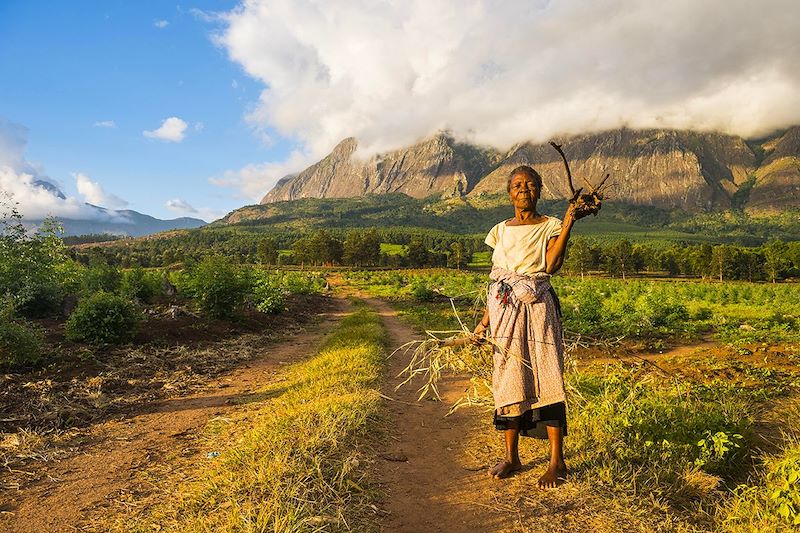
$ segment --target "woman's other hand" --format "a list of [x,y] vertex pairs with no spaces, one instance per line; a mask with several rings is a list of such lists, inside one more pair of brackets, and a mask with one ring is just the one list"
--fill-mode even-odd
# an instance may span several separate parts
[[483,340],[485,336],[487,329],[487,325],[486,327],[481,321],[475,328],[473,332],[473,343],[480,344]]

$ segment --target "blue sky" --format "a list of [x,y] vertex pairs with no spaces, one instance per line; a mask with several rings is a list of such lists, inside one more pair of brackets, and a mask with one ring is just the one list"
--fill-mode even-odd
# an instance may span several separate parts
[[[177,5],[158,1],[57,2],[0,0],[0,111],[1,118],[29,129],[25,159],[38,166],[70,196],[77,194],[73,173],[84,173],[105,190],[129,202],[128,207],[165,219],[180,215],[165,208],[165,201],[179,198],[200,209],[224,212],[250,202],[237,191],[209,184],[208,179],[252,162],[284,158],[288,145],[279,139],[267,147],[243,117],[259,96],[260,84],[243,74],[241,67],[227,59],[225,50],[215,45],[210,37],[219,24],[200,18],[190,10],[225,10],[234,7],[234,1],[195,2]],[[178,143],[144,137],[143,131],[157,129],[164,119],[175,116],[188,123],[184,139]],[[113,120],[114,127],[100,126]]]

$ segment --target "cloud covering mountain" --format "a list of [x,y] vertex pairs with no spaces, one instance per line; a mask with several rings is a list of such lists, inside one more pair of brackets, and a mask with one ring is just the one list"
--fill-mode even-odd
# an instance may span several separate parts
[[563,1],[420,0],[328,2],[319,0],[250,0],[222,17],[225,25],[216,40],[247,73],[264,83],[264,90],[248,119],[265,133],[298,139],[301,149],[284,162],[256,165],[228,175],[225,183],[250,191],[268,189],[282,174],[295,171],[320,158],[343,138],[355,136],[362,154],[371,154],[410,144],[437,131],[448,130],[459,138],[504,149],[520,141],[541,141],[564,134],[596,132],[620,127],[693,129],[753,137],[800,122],[800,36],[796,22],[800,17],[800,3],[790,0],[745,1],[741,0],[643,2],[631,0]]

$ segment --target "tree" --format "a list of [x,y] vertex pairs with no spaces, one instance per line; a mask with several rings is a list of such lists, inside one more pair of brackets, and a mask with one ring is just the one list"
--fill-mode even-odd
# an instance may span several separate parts
[[591,241],[582,237],[577,237],[571,242],[567,253],[566,262],[569,270],[580,272],[581,279],[584,279],[584,274],[591,268],[596,265],[597,252]]
[[470,259],[467,255],[464,245],[457,241],[450,244],[448,258],[448,266],[459,269],[467,263]]
[[631,268],[631,262],[633,255],[632,244],[628,241],[623,239],[615,242],[609,246],[604,251],[605,261],[607,270],[612,276],[619,275],[625,280],[626,274]]
[[257,245],[257,252],[256,254],[258,259],[262,264],[273,265],[277,264],[279,253],[276,240],[272,237],[265,237],[260,240]]
[[296,241],[292,247],[295,260],[301,264],[310,263],[314,265],[318,265],[339,263],[342,258],[342,243],[332,236],[325,230],[320,230]]
[[0,196],[0,298],[8,296],[17,311],[27,316],[46,316],[59,310],[63,295],[60,281],[59,266],[67,260],[66,248],[59,236],[61,228],[55,219],[47,218],[41,226],[30,232],[22,222],[22,216],[9,195]]
[[409,242],[406,254],[407,260],[410,266],[417,266],[419,267],[427,265],[429,261],[429,252],[424,242],[419,237],[415,237]]
[[738,251],[734,246],[726,244],[721,244],[713,247],[711,255],[710,265],[714,273],[719,279],[719,281],[723,281],[725,276],[729,276],[734,271],[734,267],[736,260]]
[[776,239],[770,241],[763,246],[764,264],[764,269],[769,279],[774,283],[780,277],[784,275],[789,266],[788,247],[785,242]]
[[381,241],[377,231],[371,229],[366,231],[351,231],[347,236],[342,246],[343,250],[342,259],[344,263],[359,266],[373,266],[380,263],[380,247]]

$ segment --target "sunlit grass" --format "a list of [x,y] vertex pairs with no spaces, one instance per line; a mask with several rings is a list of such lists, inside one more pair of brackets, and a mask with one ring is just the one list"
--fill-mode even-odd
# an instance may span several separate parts
[[197,481],[183,484],[161,504],[153,507],[143,516],[117,523],[117,528],[124,530],[151,531],[158,529],[186,531],[272,531],[277,532],[346,530],[363,525],[370,496],[365,480],[365,463],[359,446],[365,442],[368,427],[377,414],[380,397],[374,387],[381,373],[385,353],[386,333],[376,315],[362,309],[347,317],[327,339],[317,355],[305,362],[291,366],[277,382],[254,394],[255,400],[248,404],[246,421],[242,413],[213,440],[220,453],[213,464],[199,466],[193,474]]

